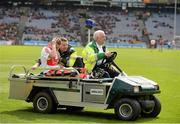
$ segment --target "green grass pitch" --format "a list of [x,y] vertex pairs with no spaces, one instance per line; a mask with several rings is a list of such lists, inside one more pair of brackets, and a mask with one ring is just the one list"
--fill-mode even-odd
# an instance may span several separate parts
[[[123,123],[123,121],[117,120],[115,117],[113,109],[109,110],[104,110],[93,108],[85,108],[84,111],[76,113],[67,112],[64,110],[58,110],[58,112],[54,114],[46,114],[34,113],[32,107],[32,103],[26,103],[25,101],[8,99],[9,85],[8,76],[11,66],[16,64],[20,65],[24,65],[25,67],[30,68],[34,64],[36,59],[40,56],[40,52],[42,47],[34,46],[0,46],[0,123]],[[180,123],[180,50],[167,50],[167,49],[162,52],[155,50],[152,51],[148,49],[130,49],[120,48],[118,49],[114,48],[108,50],[113,51],[117,51],[118,55],[115,61],[128,75],[140,75],[155,81],[160,85],[161,93],[156,95],[160,99],[162,106],[162,110],[157,118],[138,118],[134,123]],[[79,55],[81,55],[82,48],[75,48],[78,52]]]

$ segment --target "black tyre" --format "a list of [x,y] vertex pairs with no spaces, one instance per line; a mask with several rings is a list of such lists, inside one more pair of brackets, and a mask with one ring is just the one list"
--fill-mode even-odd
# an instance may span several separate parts
[[137,101],[137,100],[126,98],[124,98],[120,100],[116,103],[115,102],[115,106],[114,110],[115,108],[115,113],[118,118],[118,119],[123,120],[133,120],[137,119],[141,111],[141,109],[140,105]]
[[46,92],[38,92],[40,93],[36,93],[38,94],[34,97],[33,102],[34,111],[36,112],[43,113],[52,113],[56,111],[57,110],[57,106],[54,102],[51,96]]
[[67,106],[66,109],[68,111],[81,111],[85,108],[83,107],[79,107],[71,106]]
[[155,104],[154,108],[152,108],[152,109],[147,111],[143,109],[142,110],[142,114],[140,114],[144,117],[156,117],[158,114],[159,116],[159,114],[161,110],[161,104],[159,100],[158,101],[158,97],[157,99],[154,95],[153,98],[153,100]]

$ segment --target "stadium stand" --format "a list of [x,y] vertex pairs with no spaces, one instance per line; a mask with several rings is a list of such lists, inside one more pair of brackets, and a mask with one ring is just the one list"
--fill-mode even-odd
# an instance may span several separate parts
[[19,23],[18,23],[20,18],[20,14],[19,10],[14,8],[13,10],[11,9],[4,8],[0,8],[0,44],[15,44],[15,43],[17,40],[18,29]]
[[[29,20],[26,24],[26,26],[23,37],[26,40],[30,39],[47,41],[51,38],[49,37],[55,34],[60,34],[64,36],[69,37],[69,39],[72,39],[77,42],[80,41],[80,37],[77,36],[80,32],[80,22],[79,17],[81,10],[79,9],[73,9],[73,14],[70,9],[66,9],[65,11],[61,10],[56,10],[54,13],[52,10],[45,10],[41,9],[35,10],[37,11],[31,9],[31,13],[32,13],[28,20]],[[141,37],[141,33],[139,29],[139,25],[134,13],[126,14],[124,12],[120,11],[106,11],[106,13],[103,12],[105,11],[98,10],[98,12],[94,10],[89,10],[88,9],[87,14],[91,19],[95,20],[96,24],[94,30],[101,29],[103,29],[106,33],[108,37],[108,41],[112,43],[117,42],[122,42],[133,43],[131,42],[137,40]],[[46,16],[45,14],[42,14],[46,12]],[[59,17],[64,17],[62,18],[57,18]],[[35,35],[37,36],[32,36]]]
[[160,34],[165,40],[172,41],[173,39],[173,35],[174,27],[173,29],[174,23],[174,16],[171,12],[170,14],[168,13],[162,13],[156,14],[158,13],[152,13],[152,14],[147,20],[146,22],[145,20],[146,27],[149,33],[150,39],[155,39],[155,40],[159,39]]
[[[46,45],[53,36],[58,35],[65,36],[75,47],[82,42],[87,42],[82,40],[82,36],[88,37],[87,36],[87,29],[83,29],[82,25],[83,19],[87,19],[90,18],[94,20],[96,24],[91,33],[91,37],[94,30],[103,29],[107,35],[107,43],[109,47],[145,47],[150,41],[152,39],[158,40],[160,36],[167,42],[173,40],[174,30],[174,15],[173,11],[168,12],[162,10],[156,12],[153,8],[148,10],[139,8],[131,8],[128,6],[144,7],[144,3],[136,0],[130,4],[126,2],[118,2],[118,0],[112,0],[112,3],[108,0],[107,1],[101,0],[81,1],[77,0],[73,2],[72,0],[65,1],[66,3],[56,1],[58,6],[41,5],[31,6],[21,6],[20,8],[16,7],[17,5],[13,4],[13,6],[3,7],[0,8],[0,44],[13,44],[36,45]],[[89,6],[72,6],[72,3],[79,3],[86,5],[93,4]],[[180,32],[180,24],[177,22],[177,32]],[[109,6],[112,4],[113,6],[119,5],[123,8]],[[177,14],[177,20],[180,20],[180,14]],[[82,35],[82,32],[86,34]],[[172,1],[167,1],[170,3]],[[149,13],[147,17],[147,12]],[[127,2],[131,2],[130,0]]]

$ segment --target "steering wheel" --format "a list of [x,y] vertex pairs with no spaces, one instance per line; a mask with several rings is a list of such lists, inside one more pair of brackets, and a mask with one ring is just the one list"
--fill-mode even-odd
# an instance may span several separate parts
[[106,63],[110,63],[113,62],[113,61],[116,57],[117,56],[117,52],[110,52],[113,54],[111,56],[107,58],[106,56]]
[[113,54],[111,56],[107,58],[106,56],[105,60],[106,60],[104,64],[105,67],[109,68],[111,64],[112,64],[115,59],[117,55],[117,52],[110,52]]

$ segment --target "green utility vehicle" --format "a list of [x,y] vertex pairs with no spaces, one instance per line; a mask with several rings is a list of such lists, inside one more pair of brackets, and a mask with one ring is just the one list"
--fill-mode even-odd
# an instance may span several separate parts
[[[69,75],[55,76],[46,76],[39,74],[33,74],[27,71],[25,67],[21,66],[24,70],[24,74],[19,74],[15,73],[17,68],[21,68],[18,66],[13,66],[11,70],[9,75],[10,87],[9,94],[9,98],[14,99],[24,100],[28,102],[32,102],[35,112],[45,113],[49,113],[56,112],[57,108],[65,108],[72,111],[78,111],[83,110],[84,107],[98,107],[104,109],[114,109],[115,114],[119,120],[134,120],[141,116],[142,117],[157,117],[161,110],[161,106],[160,102],[157,97],[153,95],[160,92],[159,85],[153,81],[141,76],[128,76],[118,67],[117,67],[121,74],[114,78],[103,78],[99,79],[91,78],[80,78],[80,74],[77,70],[77,68],[69,68],[76,72],[76,76]],[[117,54],[115,54],[107,61],[107,65],[113,65],[117,66],[113,61]]]

